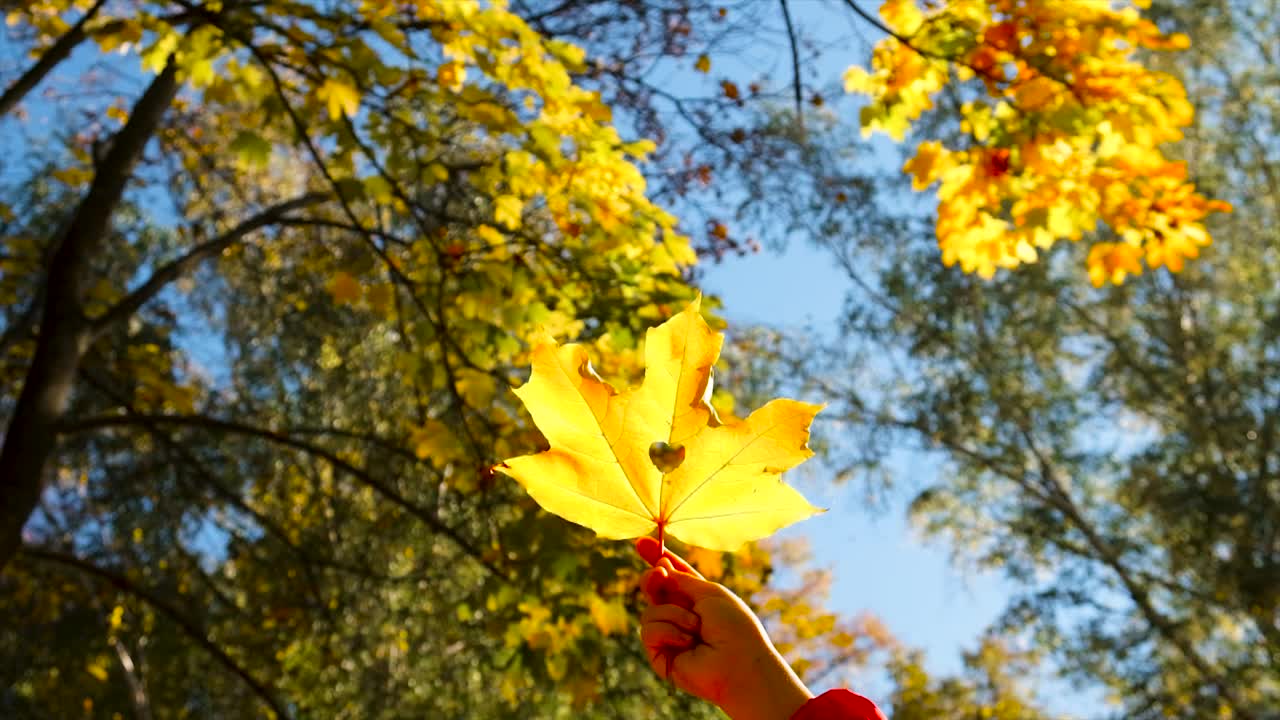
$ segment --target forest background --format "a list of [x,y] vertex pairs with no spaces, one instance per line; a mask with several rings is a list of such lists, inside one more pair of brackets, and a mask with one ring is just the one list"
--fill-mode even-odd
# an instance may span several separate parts
[[751,601],[794,666],[814,688],[848,684],[875,697],[897,718],[1271,718],[1280,703],[1279,259],[1277,253],[1280,6],[1264,0],[1188,0],[1141,7],[1086,0],[858,4],[851,0],[400,1],[7,2],[0,105],[0,419],[0,713],[7,717],[715,717],[715,709],[670,691],[648,669],[635,638],[637,560],[629,549],[544,514],[491,464],[542,442],[507,388],[527,378],[527,342],[540,328],[590,345],[599,372],[621,385],[638,378],[643,330],[682,308],[701,287],[730,337],[713,401],[726,416],[780,394],[830,404],[815,425],[818,459],[790,479],[832,512],[736,554],[686,549],[695,564]]

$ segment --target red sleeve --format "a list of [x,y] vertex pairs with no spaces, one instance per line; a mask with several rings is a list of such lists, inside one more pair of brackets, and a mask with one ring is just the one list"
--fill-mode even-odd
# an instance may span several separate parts
[[886,716],[871,700],[845,689],[832,689],[810,700],[792,716],[790,720],[887,720]]

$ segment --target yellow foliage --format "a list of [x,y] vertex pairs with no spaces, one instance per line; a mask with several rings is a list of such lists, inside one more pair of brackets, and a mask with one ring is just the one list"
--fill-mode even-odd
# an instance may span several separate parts
[[913,175],[913,188],[918,191],[926,188],[935,181],[943,170],[950,166],[947,162],[949,155],[939,142],[933,141],[920,144],[915,156],[904,164],[903,170]]
[[1189,46],[1186,35],[1164,35],[1133,8],[1118,8],[1107,2],[1059,2],[1055,0],[951,0],[922,7],[912,0],[888,0],[880,10],[886,24],[898,34],[876,45],[869,70],[853,67],[845,73],[845,90],[870,97],[862,112],[863,133],[882,131],[900,140],[951,79],[947,67],[955,68],[955,83],[978,83],[987,100],[963,104],[960,130],[968,135],[967,150],[949,149],[936,140],[923,142],[904,168],[919,191],[938,181],[937,237],[944,262],[988,278],[998,271],[1037,261],[1039,252],[1060,240],[1075,240],[1105,224],[1123,243],[1105,242],[1088,255],[1089,276],[1094,283],[1118,283],[1148,267],[1177,271],[1211,241],[1203,223],[1211,213],[1230,210],[1226,203],[1205,199],[1186,178],[1185,167],[1164,157],[1160,145],[1181,139],[1181,129],[1192,121],[1193,111],[1177,78],[1145,68],[1134,56],[1140,50],[1177,50]]
[[915,0],[888,0],[880,7],[880,14],[888,26],[898,33],[907,36],[915,34],[920,28],[925,17],[916,4]]
[[592,621],[602,634],[607,635],[619,634],[626,632],[630,625],[630,614],[619,598],[608,600],[593,594],[588,601],[588,608]]
[[524,203],[520,198],[513,195],[502,195],[494,199],[494,216],[496,221],[510,229],[518,229],[521,225],[521,216]]
[[343,116],[354,117],[359,109],[361,96],[359,90],[349,83],[333,78],[327,78],[316,91],[318,99],[327,104],[330,119],[337,119]]
[[424,426],[413,428],[410,435],[409,444],[418,458],[425,460],[430,459],[438,468],[465,456],[465,449],[455,436],[451,429],[439,420],[431,419]]
[[686,560],[705,577],[711,580],[719,580],[725,573],[724,556],[723,552],[694,547],[687,550],[683,555]]
[[391,283],[380,283],[369,287],[365,293],[365,299],[371,310],[381,316],[390,316],[394,310],[395,296],[395,285]]
[[[106,656],[101,655],[96,657],[86,665],[85,670],[99,682],[107,682],[109,675],[109,661]],[[87,699],[85,703],[92,703]],[[86,705],[91,709],[91,704]]]
[[1088,262],[1090,278],[1093,285],[1099,287],[1109,282],[1117,284],[1122,283],[1128,274],[1138,275],[1142,272],[1140,248],[1126,243],[1098,243],[1091,247]]
[[462,89],[466,76],[466,67],[462,63],[455,61],[452,61],[441,64],[437,70],[437,81],[440,86],[456,92]]

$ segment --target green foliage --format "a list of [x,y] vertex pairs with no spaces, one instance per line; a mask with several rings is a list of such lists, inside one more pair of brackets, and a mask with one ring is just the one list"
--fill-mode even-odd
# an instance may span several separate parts
[[938,718],[980,718],[984,720],[1046,720],[1051,716],[1037,707],[1031,692],[1038,664],[1034,653],[1016,651],[994,638],[986,637],[976,650],[964,655],[964,672],[958,677],[933,678],[929,675],[918,652],[898,650],[889,663],[889,672],[895,683],[895,691],[891,702],[896,720],[930,720]]

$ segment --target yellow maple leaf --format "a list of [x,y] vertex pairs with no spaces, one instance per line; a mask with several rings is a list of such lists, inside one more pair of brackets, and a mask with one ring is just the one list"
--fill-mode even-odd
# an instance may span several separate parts
[[706,54],[702,54],[697,59],[694,66],[697,71],[703,73],[709,73],[711,66],[710,58]]
[[361,96],[360,91],[351,84],[332,78],[327,78],[317,90],[317,97],[322,101],[327,103],[328,111],[331,119],[337,119],[343,115],[354,117],[359,108]]
[[711,371],[724,339],[705,324],[696,299],[688,308],[646,334],[644,380],[639,387],[620,393],[596,376],[583,346],[540,343],[533,348],[531,380],[515,391],[550,444],[549,451],[510,459],[496,468],[517,480],[543,508],[612,540],[636,537],[658,530],[691,545],[728,551],[821,511],[781,480],[781,474],[814,454],[807,446],[810,423],[822,406],[775,398],[742,421],[722,424],[709,403],[712,385]]

